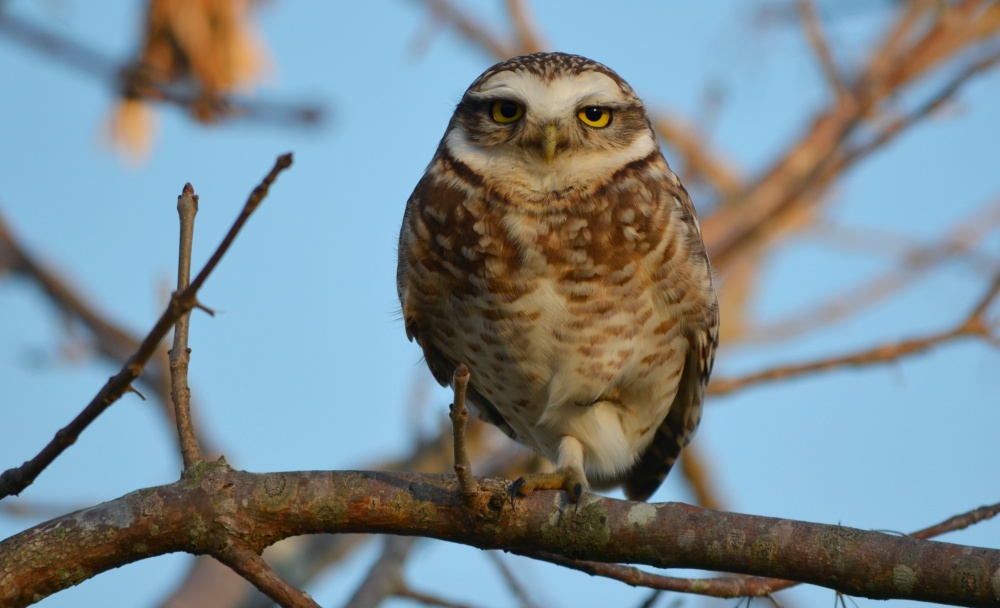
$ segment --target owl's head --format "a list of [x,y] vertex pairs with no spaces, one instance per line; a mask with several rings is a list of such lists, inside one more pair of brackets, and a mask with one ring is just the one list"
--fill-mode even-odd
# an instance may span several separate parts
[[491,182],[516,185],[517,190],[540,193],[566,190],[604,179],[621,167],[658,151],[658,146],[642,103],[627,83],[608,67],[583,57],[561,53],[539,53],[511,59],[491,67],[468,88],[457,107],[442,144],[451,155]]

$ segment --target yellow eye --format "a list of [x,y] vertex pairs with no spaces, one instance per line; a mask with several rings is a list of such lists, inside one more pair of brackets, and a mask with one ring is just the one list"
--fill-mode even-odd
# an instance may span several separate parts
[[598,106],[587,106],[578,112],[578,118],[586,125],[596,128],[602,128],[607,126],[611,123],[612,114],[610,109]]
[[503,124],[510,124],[515,122],[524,116],[524,106],[514,101],[506,100],[501,100],[493,103],[491,107],[491,115],[494,121]]

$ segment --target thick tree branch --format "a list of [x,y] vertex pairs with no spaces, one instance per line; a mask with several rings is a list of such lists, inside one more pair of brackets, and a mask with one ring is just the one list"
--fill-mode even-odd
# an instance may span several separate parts
[[[304,588],[330,566],[341,563],[359,547],[373,538],[369,535],[348,534],[334,535],[321,534],[295,537],[284,541],[268,553],[268,562],[283,579],[299,588]],[[467,446],[470,459],[478,463],[478,468],[483,475],[516,478],[533,470],[530,465],[537,458],[526,450],[512,449],[508,439],[473,417],[467,430]],[[193,565],[188,577],[161,606],[165,608],[172,608],[209,603],[219,606],[238,606],[242,608],[267,608],[271,605],[263,602],[259,594],[254,593],[242,602],[220,600],[223,584],[217,578],[214,585],[206,584],[205,579],[216,575],[218,562],[210,560],[199,560]],[[366,468],[380,470],[442,473],[454,470],[452,427],[448,425],[432,440],[424,441],[413,447],[413,452],[401,459],[371,463]],[[232,586],[232,579],[226,579],[225,589]],[[224,576],[232,574],[226,569]]]
[[[771,596],[775,592],[800,584],[794,581],[764,577],[737,577],[683,578],[660,575],[629,566],[571,559],[551,553],[541,553],[530,556],[596,576],[609,578],[623,582],[632,586],[726,598]],[[940,523],[910,534],[912,538],[926,540],[950,532],[962,529],[994,517],[1000,513],[1000,502],[954,516]]]
[[170,303],[140,345],[138,349],[126,362],[122,369],[106,383],[79,415],[65,427],[59,430],[53,440],[36,456],[19,467],[6,470],[0,477],[0,499],[17,494],[33,482],[36,477],[78,438],[80,434],[104,411],[130,389],[132,383],[142,372],[145,366],[156,351],[160,342],[183,314],[200,305],[197,299],[197,293],[226,252],[244,224],[266,195],[270,186],[280,172],[289,167],[292,161],[291,153],[279,157],[271,171],[253,191],[227,235],[189,287],[172,295]]
[[454,475],[360,472],[301,472],[256,474],[234,471],[223,463],[201,463],[178,483],[133,492],[119,499],[56,519],[0,542],[0,605],[20,607],[109,569],[168,552],[215,553],[232,537],[256,552],[282,538],[299,534],[356,532],[419,535],[490,549],[502,549],[519,553],[551,553],[575,559],[721,571],[796,580],[835,589],[847,594],[875,598],[905,598],[966,606],[999,606],[995,583],[1000,575],[1000,550],[967,547],[845,527],[713,511],[679,503],[650,504],[621,501],[585,494],[578,511],[565,510],[561,494],[539,491],[510,507],[507,481],[480,478],[478,498],[472,506],[463,501]]

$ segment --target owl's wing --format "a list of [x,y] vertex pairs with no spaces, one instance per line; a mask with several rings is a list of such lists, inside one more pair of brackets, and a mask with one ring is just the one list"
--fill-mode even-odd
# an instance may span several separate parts
[[673,220],[680,226],[689,247],[688,264],[704,263],[704,281],[699,277],[687,285],[689,297],[695,298],[699,303],[690,307],[692,316],[683,323],[689,344],[676,395],[666,417],[657,429],[651,442],[643,452],[634,466],[626,475],[622,483],[625,494],[631,500],[647,500],[662,483],[682,450],[692,439],[701,419],[705,390],[711,373],[718,340],[719,319],[717,299],[711,284],[711,267],[703,244],[701,232],[693,205],[686,191],[676,179],[667,185],[673,196]]
[[695,333],[690,340],[690,344],[676,395],[667,416],[656,431],[651,442],[640,456],[638,462],[628,473],[622,484],[625,495],[631,500],[646,501],[662,483],[682,450],[691,440],[701,420],[704,395],[714,360],[714,354],[717,343],[717,330],[715,325]]
[[[466,397],[474,412],[481,419],[495,426],[514,440],[519,440],[517,434],[492,402],[476,389],[474,385],[470,383],[467,388]],[[425,346],[420,341],[420,335],[415,335],[416,340],[422,347],[426,361],[435,379],[443,386],[450,386],[457,365],[439,351],[429,346]],[[412,330],[408,326],[408,332]]]
[[470,385],[467,389],[467,398],[479,418],[491,424],[516,441],[521,441],[517,434],[511,426],[489,399],[484,396],[477,390]]
[[[414,235],[408,234],[411,224],[411,214],[418,213],[421,197],[425,196],[428,185],[426,177],[419,182],[407,205],[404,216],[398,247],[397,290],[407,337],[411,340],[415,340],[422,348],[425,360],[435,379],[443,386],[450,386],[457,363],[453,361],[428,341],[423,338],[418,317],[414,309],[408,279],[411,273],[409,257],[425,253],[422,249],[422,244],[415,242]],[[471,383],[467,388],[467,399],[478,417],[495,426],[512,438],[518,440],[517,434],[492,402],[478,391]]]

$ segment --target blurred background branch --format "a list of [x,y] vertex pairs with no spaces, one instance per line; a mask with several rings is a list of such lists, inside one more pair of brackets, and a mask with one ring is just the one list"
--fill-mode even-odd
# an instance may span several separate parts
[[120,98],[111,120],[111,136],[128,154],[141,155],[152,145],[151,105],[158,102],[170,104],[187,112],[194,119],[205,124],[236,118],[282,126],[315,126],[324,119],[324,109],[317,102],[293,103],[251,99],[239,96],[236,91],[248,87],[258,77],[264,62],[262,44],[250,29],[250,12],[255,3],[249,0],[149,0],[141,46],[135,58],[116,60],[103,55],[86,44],[15,15],[0,2],[0,34],[28,49],[87,75],[108,87]]
[[[995,194],[961,220],[916,237],[895,226],[866,227],[831,217],[830,209],[845,195],[840,189],[850,173],[895,146],[909,145],[906,136],[932,121],[947,119],[968,87],[995,71],[1000,57],[1000,4],[983,0],[921,0],[839,4],[801,0],[758,2],[756,27],[767,22],[801,37],[826,90],[800,129],[754,168],[737,159],[747,157],[717,141],[704,117],[662,107],[647,98],[657,132],[688,188],[697,190],[702,226],[719,279],[723,313],[723,353],[777,344],[791,347],[905,294],[936,273],[956,266],[969,271],[987,292],[967,317],[967,299],[947,298],[957,321],[929,319],[946,330],[931,332],[920,326],[838,351],[855,354],[803,357],[738,375],[722,370],[710,389],[715,393],[737,393],[755,384],[848,365],[873,365],[973,335],[996,347],[996,326],[992,317],[1000,259],[993,248],[1000,225],[1000,201]],[[9,2],[0,4],[0,36],[57,64],[73,68],[111,91],[116,101],[111,122],[114,139],[133,155],[154,145],[151,114],[163,103],[179,108],[198,125],[236,120],[284,127],[317,127],[328,112],[319,102],[261,101],[252,90],[268,64],[264,41],[253,26],[260,4],[247,0],[148,0],[132,57],[111,58],[87,43],[15,14]],[[397,598],[455,606],[406,572],[422,542],[385,538],[375,556],[361,553],[371,538],[350,535],[301,537],[285,540],[264,553],[269,565],[291,585],[303,589],[330,572],[367,558],[372,565],[352,587],[356,594],[348,605],[374,605]],[[558,37],[527,0],[495,2],[502,19],[487,18],[478,6],[449,0],[418,0],[407,4],[421,11],[410,49],[426,53],[431,36],[452,35],[487,63],[523,53],[554,49]],[[18,237],[10,222],[0,215],[0,270],[34,284],[71,328],[82,328],[91,351],[100,359],[119,366],[139,344],[135,335],[54,269],[60,264],[43,264]],[[762,320],[754,305],[767,292],[768,263],[802,242],[882,261],[878,271],[771,320]],[[171,608],[200,605],[262,607],[272,602],[212,559],[195,558],[185,578],[160,604]],[[545,465],[508,444],[491,428],[470,420],[468,441],[474,474],[515,477]],[[450,429],[445,424],[424,436],[414,423],[410,448],[364,467],[435,472],[451,470]],[[712,452],[697,441],[685,451],[680,468],[694,501],[714,509],[726,508],[728,493],[719,485]],[[861,50],[839,43],[829,21],[851,17],[851,12],[882,12],[883,30]],[[170,417],[165,352],[157,354],[137,383]],[[528,605],[540,590],[537,581],[521,582],[497,559],[511,602]],[[206,403],[191,404],[203,451],[220,453],[210,425],[199,416]],[[6,517],[32,511],[47,518],[54,508],[47,502],[1,503]],[[732,97],[706,90],[702,110],[722,115]]]

